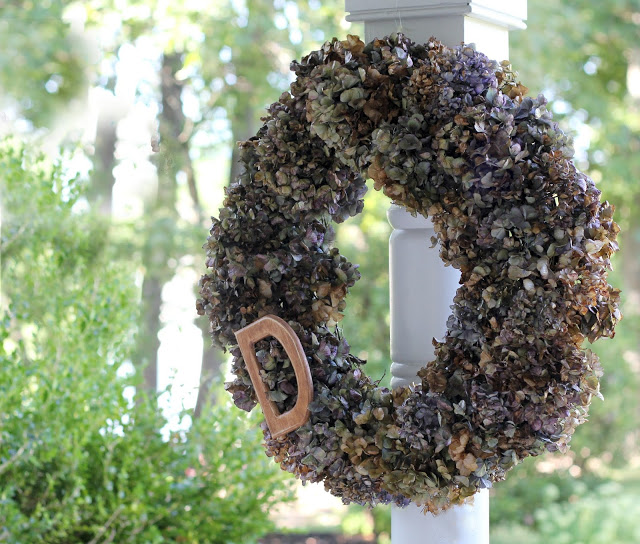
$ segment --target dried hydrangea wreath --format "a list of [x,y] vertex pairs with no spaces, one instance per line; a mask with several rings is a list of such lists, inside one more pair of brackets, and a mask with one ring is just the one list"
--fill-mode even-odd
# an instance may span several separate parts
[[[206,246],[210,273],[202,277],[198,311],[211,319],[213,339],[232,351],[235,380],[226,386],[238,407],[251,411],[257,400],[233,333],[267,314],[279,315],[295,330],[307,355],[315,390],[308,423],[275,440],[263,424],[267,454],[304,481],[324,481],[326,489],[345,500],[363,504],[415,502],[434,512],[460,502],[499,479],[522,458],[566,447],[576,426],[584,420],[592,396],[598,394],[600,370],[596,356],[581,349],[582,340],[614,335],[620,294],[605,281],[618,230],[609,204],[601,201],[593,182],[574,168],[569,140],[552,120],[542,96],[530,99],[507,64],[498,65],[468,45],[451,49],[434,40],[419,46],[400,34],[365,44],[353,35],[345,41],[334,40],[291,66],[297,77],[290,90],[271,106],[258,135],[240,144],[244,170],[231,186]],[[397,204],[433,219],[443,262],[461,271],[461,285],[454,299],[445,340],[435,343],[435,358],[420,371],[421,384],[390,391],[369,380],[338,329],[348,290],[360,276],[358,270],[332,244],[330,220],[340,222],[362,211],[367,177]],[[296,402],[295,376],[281,345],[271,337],[256,344],[261,372],[280,411],[289,410]]]

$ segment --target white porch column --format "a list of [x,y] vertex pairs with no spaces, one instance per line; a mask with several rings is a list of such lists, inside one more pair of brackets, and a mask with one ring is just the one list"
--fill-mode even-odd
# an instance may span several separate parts
[[[394,230],[390,238],[391,354],[392,388],[416,381],[418,370],[434,357],[432,338],[442,338],[446,330],[446,322],[459,280],[458,270],[443,267],[437,248],[430,249],[430,239],[434,232],[431,221],[420,217],[413,217],[398,206],[392,205],[388,213],[389,220]],[[465,43],[475,43],[477,50],[498,61],[508,58],[508,35],[510,30],[526,28],[526,0],[345,0],[348,21],[365,22],[365,42],[400,31],[416,42],[425,44],[432,35],[450,47]],[[437,516],[423,515],[420,509],[412,505],[404,509],[394,508],[392,512],[392,544],[489,544],[489,496],[486,490],[477,494],[473,505],[455,507]]]

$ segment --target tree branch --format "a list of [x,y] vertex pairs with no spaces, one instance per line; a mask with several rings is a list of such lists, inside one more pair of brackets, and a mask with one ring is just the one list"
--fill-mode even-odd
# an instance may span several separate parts
[[[124,508],[122,504],[117,507],[104,525],[103,525],[95,536],[88,544],[97,544],[100,538],[109,528],[112,523],[116,520],[120,513]],[[113,536],[112,534],[109,541],[113,541]]]

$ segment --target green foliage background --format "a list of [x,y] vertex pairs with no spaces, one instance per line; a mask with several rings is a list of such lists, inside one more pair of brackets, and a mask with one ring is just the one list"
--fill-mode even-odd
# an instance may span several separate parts
[[138,296],[131,265],[118,258],[106,241],[104,219],[82,209],[83,183],[49,161],[7,141],[0,144],[1,191],[3,208],[2,253],[2,309],[0,337],[0,541],[13,543],[182,542],[205,543],[252,542],[269,528],[268,513],[273,505],[287,498],[287,487],[278,468],[263,456],[257,417],[242,417],[223,403],[211,407],[184,433],[162,434],[166,423],[153,397],[138,393],[135,402],[125,393],[139,382],[121,372],[130,357],[138,312]]
[[[122,393],[147,390],[153,400],[157,383],[153,374],[157,353],[162,287],[175,276],[178,264],[203,272],[200,246],[228,178],[234,175],[233,142],[250,137],[258,129],[262,107],[275,100],[288,84],[287,64],[334,36],[363,32],[361,27],[341,27],[344,7],[342,1],[222,0],[211,4],[98,0],[80,3],[51,0],[47,2],[0,3],[0,134],[21,134],[29,149],[75,147],[77,136],[60,130],[86,106],[86,90],[96,88],[114,97],[119,80],[116,68],[130,46],[155,52],[148,64],[155,77],[139,76],[133,97],[134,104],[156,104],[161,151],[153,156],[159,186],[145,202],[144,215],[131,222],[113,221],[110,208],[116,166],[124,162],[118,152],[120,113],[100,121],[93,140],[84,140],[79,152],[94,170],[82,179],[70,174],[70,155],[58,166],[20,145],[4,143],[0,151],[0,194],[2,198],[2,277],[0,345],[0,541],[17,542],[225,542],[248,542],[267,528],[265,512],[251,501],[261,492],[268,506],[280,498],[281,480],[260,451],[255,419],[245,420],[219,400],[213,383],[224,365],[220,354],[203,350],[201,394],[190,431],[167,437],[155,401],[131,403]],[[492,542],[597,544],[602,543],[639,544],[640,536],[632,521],[640,517],[640,222],[640,90],[632,77],[640,68],[640,0],[560,0],[551,6],[542,0],[528,0],[528,30],[511,33],[511,60],[532,93],[545,92],[564,129],[576,132],[586,147],[577,161],[615,205],[623,231],[611,281],[623,290],[625,316],[614,339],[594,345],[602,360],[604,402],[594,401],[589,422],[578,429],[570,453],[526,461],[494,489],[492,500]],[[367,372],[389,384],[387,201],[371,189],[363,214],[341,225],[335,236],[345,255],[361,266],[362,277],[350,294],[343,327],[356,355],[368,359]],[[388,533],[388,508],[374,512],[376,533]],[[367,515],[352,507],[349,520]],[[70,17],[81,5],[83,17]],[[122,370],[133,366],[133,377]]]

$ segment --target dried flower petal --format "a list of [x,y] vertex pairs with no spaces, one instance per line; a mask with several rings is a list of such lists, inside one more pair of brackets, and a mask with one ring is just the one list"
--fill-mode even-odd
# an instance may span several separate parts
[[[199,313],[210,318],[213,340],[232,352],[235,380],[226,386],[238,407],[250,411],[257,398],[233,333],[266,314],[277,314],[293,326],[309,358],[315,391],[307,424],[275,440],[264,426],[266,453],[304,481],[323,482],[327,489],[347,502],[408,504],[411,499],[433,513],[461,502],[500,479],[523,458],[550,450],[565,451],[575,427],[584,420],[592,397],[599,395],[600,366],[596,356],[581,349],[583,340],[611,336],[620,317],[618,291],[606,283],[619,229],[593,182],[574,168],[569,138],[554,123],[543,96],[530,98],[508,63],[498,65],[468,45],[449,49],[434,39],[421,46],[398,34],[365,44],[355,36],[331,41],[291,66],[297,77],[290,90],[271,106],[257,135],[240,145],[242,172],[229,188],[219,217],[213,221],[206,248],[208,273],[200,281]],[[444,340],[435,343],[435,358],[420,371],[421,384],[392,391],[376,386],[359,368],[363,362],[352,355],[336,324],[342,318],[348,291],[359,278],[359,270],[332,246],[331,220],[340,222],[362,211],[366,175],[374,179],[374,186],[411,212],[432,217],[442,260],[461,271],[461,285],[455,297]],[[256,343],[257,356],[270,398],[282,412],[293,407],[297,399],[294,370],[281,345],[273,338]]]

